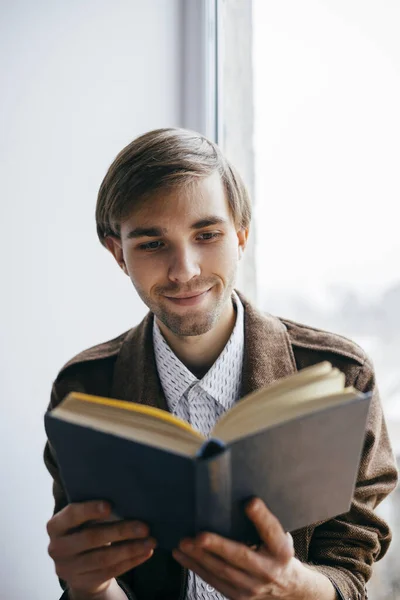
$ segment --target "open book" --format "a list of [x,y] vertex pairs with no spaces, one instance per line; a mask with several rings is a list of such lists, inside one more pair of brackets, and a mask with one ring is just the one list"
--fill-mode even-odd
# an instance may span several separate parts
[[60,467],[61,475],[70,501],[104,499],[111,502],[118,517],[139,519],[148,523],[160,547],[174,548],[180,539],[203,530],[211,530],[231,538],[250,543],[257,541],[257,534],[243,512],[243,502],[253,496],[261,497],[289,531],[341,514],[349,509],[357,475],[369,406],[370,396],[344,386],[344,374],[325,362],[295,373],[245,397],[222,416],[207,440],[189,425],[165,411],[139,404],[71,392],[54,410],[45,415],[46,430]]

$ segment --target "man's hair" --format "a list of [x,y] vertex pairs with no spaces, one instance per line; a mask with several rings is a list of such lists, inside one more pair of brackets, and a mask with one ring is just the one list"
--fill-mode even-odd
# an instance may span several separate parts
[[166,128],[151,131],[135,139],[119,153],[109,168],[99,189],[96,210],[96,221],[98,237],[103,245],[107,235],[120,236],[120,224],[131,212],[136,205],[158,190],[183,185],[208,176],[215,172],[219,173],[226,192],[228,202],[236,227],[248,228],[251,220],[251,207],[249,195],[242,179],[236,170],[224,156],[218,146],[198,133],[184,129],[174,128]]

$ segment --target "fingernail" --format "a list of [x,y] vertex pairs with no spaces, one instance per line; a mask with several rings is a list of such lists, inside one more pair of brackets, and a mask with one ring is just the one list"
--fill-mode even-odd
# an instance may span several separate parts
[[289,545],[292,547],[294,547],[294,541],[292,535],[288,532],[286,532],[286,535],[288,539]]
[[212,539],[209,535],[202,533],[196,540],[197,544],[201,546],[202,548],[206,548],[212,543]]
[[134,524],[132,528],[133,534],[138,536],[145,537],[147,534],[147,529],[144,525],[140,524]]
[[156,546],[157,545],[155,540],[151,538],[145,541],[143,545],[144,545],[145,550],[147,550],[154,549]]
[[107,512],[108,510],[108,506],[106,502],[102,501],[100,501],[97,506],[99,512],[103,514]]
[[254,500],[253,499],[252,509],[257,512],[258,511],[260,510],[262,505],[260,500],[258,498]]
[[194,548],[194,544],[191,541],[187,540],[183,540],[180,545],[180,549],[184,552],[192,552]]

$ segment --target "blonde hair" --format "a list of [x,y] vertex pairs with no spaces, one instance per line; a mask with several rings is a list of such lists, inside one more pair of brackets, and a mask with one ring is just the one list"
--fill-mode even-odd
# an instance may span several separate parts
[[99,190],[96,208],[96,223],[98,237],[103,245],[108,235],[120,236],[120,223],[127,218],[135,205],[156,191],[166,187],[174,187],[219,172],[224,186],[232,215],[236,226],[243,228],[249,228],[251,217],[251,203],[245,184],[236,170],[224,156],[217,145],[198,133],[181,128],[166,128],[151,131],[135,139],[119,153],[107,171]]

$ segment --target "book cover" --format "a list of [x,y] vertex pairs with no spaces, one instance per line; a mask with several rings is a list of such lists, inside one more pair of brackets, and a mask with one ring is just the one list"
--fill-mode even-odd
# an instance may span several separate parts
[[187,456],[60,419],[47,412],[45,418],[46,431],[59,465],[64,486],[70,502],[104,499],[111,502],[116,517],[141,520],[147,523],[160,548],[171,549],[177,546],[182,538],[207,530],[247,543],[256,543],[259,537],[244,512],[244,503],[253,496],[260,496],[280,521],[285,530],[292,531],[346,512],[350,506],[358,471],[371,395],[366,394],[344,403],[295,418],[226,444],[218,440],[207,440],[196,456]]

